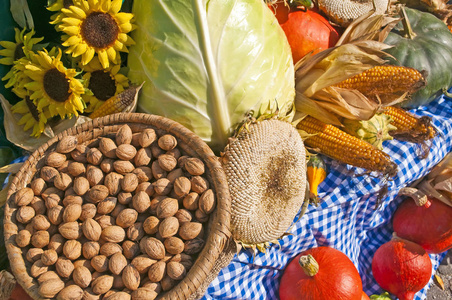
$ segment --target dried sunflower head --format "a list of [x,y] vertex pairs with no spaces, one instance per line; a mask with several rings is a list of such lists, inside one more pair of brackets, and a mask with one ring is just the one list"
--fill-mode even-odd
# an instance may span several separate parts
[[108,68],[111,63],[118,64],[120,61],[119,51],[128,52],[127,47],[135,42],[127,34],[136,27],[131,23],[134,14],[120,12],[122,4],[121,0],[82,0],[78,1],[74,1],[74,5],[61,9],[62,15],[61,23],[57,27],[66,34],[61,38],[64,39],[63,46],[68,47],[66,53],[70,54],[74,57],[82,56],[81,62],[84,65],[88,64],[93,58],[96,53],[101,63],[104,68]]
[[281,238],[288,229],[305,200],[306,182],[306,156],[303,142],[299,134],[290,123],[274,119],[270,119],[248,125],[248,130],[241,130],[237,137],[228,144],[222,157],[223,166],[227,177],[231,196],[232,215],[231,220],[231,228],[235,239],[246,245],[264,245]]

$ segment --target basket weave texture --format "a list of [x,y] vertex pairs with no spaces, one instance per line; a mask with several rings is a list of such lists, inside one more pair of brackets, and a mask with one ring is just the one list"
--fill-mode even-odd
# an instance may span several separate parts
[[44,159],[47,154],[55,150],[56,145],[61,138],[68,135],[77,136],[79,144],[84,144],[88,145],[99,137],[114,134],[124,124],[129,125],[133,132],[139,132],[146,128],[152,128],[160,135],[168,133],[176,137],[178,141],[178,146],[189,155],[200,158],[205,164],[207,177],[211,186],[215,190],[217,204],[215,212],[211,216],[205,245],[194,264],[187,274],[185,278],[169,291],[159,297],[159,299],[187,299],[198,290],[202,283],[208,278],[219,256],[230,237],[230,197],[226,177],[219,161],[207,144],[192,132],[180,124],[164,117],[154,115],[138,113],[120,113],[96,119],[66,130],[53,138],[32,153],[12,181],[7,196],[4,221],[5,243],[12,271],[17,280],[33,299],[43,299],[38,292],[39,285],[36,279],[32,278],[29,273],[31,263],[24,259],[22,249],[16,245],[15,237],[18,232],[18,227],[15,223],[15,213],[18,208],[13,201],[14,193],[26,186],[33,180],[35,174],[44,164]]

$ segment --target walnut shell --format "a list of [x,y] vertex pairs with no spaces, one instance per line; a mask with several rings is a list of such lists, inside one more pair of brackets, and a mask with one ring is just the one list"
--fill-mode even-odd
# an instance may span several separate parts
[[83,299],[83,295],[84,293],[81,287],[77,285],[73,284],[69,285],[68,285],[59,292],[56,299],[59,300],[79,300]]
[[106,241],[109,242],[118,243],[122,242],[125,238],[126,234],[124,229],[122,227],[114,225],[115,226],[110,226],[103,229],[101,234],[101,238]]
[[92,291],[96,294],[104,294],[109,291],[112,287],[114,278],[110,275],[102,275],[92,281],[91,285]]
[[160,221],[157,217],[153,216],[149,216],[143,223],[143,228],[146,233],[151,235],[157,233],[158,231]]
[[173,135],[169,134],[165,134],[158,139],[158,146],[162,149],[166,151],[168,151],[174,149],[177,145],[177,140]]
[[173,186],[175,194],[179,197],[184,197],[189,193],[191,188],[191,184],[190,180],[186,177],[179,177],[174,180]]
[[114,170],[118,173],[124,175],[131,172],[135,169],[135,167],[130,161],[120,160],[116,160],[113,164]]
[[184,222],[180,227],[179,231],[179,235],[182,239],[187,240],[191,240],[197,237],[200,233],[202,229],[203,228],[201,223],[195,222]]
[[60,233],[63,237],[67,239],[71,239],[75,240],[81,237],[82,232],[81,228],[77,222],[67,222],[69,223],[64,223],[59,226],[58,229]]
[[43,252],[41,256],[41,260],[43,264],[49,266],[55,264],[58,258],[58,254],[55,250],[51,249],[48,249]]
[[116,149],[116,155],[119,159],[128,161],[133,159],[137,153],[137,152],[136,148],[132,145],[128,144],[120,144]]
[[111,196],[113,196],[117,195],[120,191],[120,181],[121,181],[123,177],[124,176],[115,172],[111,172],[105,176],[104,183],[104,184],[108,189]]
[[159,261],[150,266],[150,267],[148,271],[148,277],[151,282],[160,282],[163,278],[166,272],[166,263],[161,261]]
[[65,173],[59,173],[55,176],[54,181],[54,186],[59,189],[63,191],[64,191],[71,185],[73,181],[71,176],[69,174]]
[[78,143],[78,140],[76,136],[64,136],[58,143],[55,150],[60,153],[68,153],[74,150],[76,147]]
[[149,165],[152,159],[152,153],[150,149],[148,148],[142,148],[138,150],[134,158],[134,163],[136,167]]
[[38,293],[44,298],[52,299],[53,298],[65,287],[65,283],[60,279],[51,279],[44,282],[39,286]]
[[79,266],[75,268],[73,272],[72,277],[75,283],[79,286],[83,288],[87,288],[90,284],[92,280],[92,276],[90,270],[87,268],[83,266]]
[[133,175],[134,173],[137,177],[139,181],[139,183],[147,182],[151,180],[153,177],[152,169],[150,167],[144,166],[140,166],[133,170]]
[[[30,183],[30,187],[34,193],[34,195],[39,196],[47,187],[47,185],[44,179],[40,178],[36,178]],[[16,196],[17,198],[17,194],[16,192]],[[17,201],[16,199],[16,203],[17,205]]]
[[41,231],[36,231],[31,237],[31,243],[34,247],[38,248],[42,248],[48,245],[50,241],[50,235],[48,231],[40,230]]
[[81,256],[82,248],[80,241],[76,240],[69,240],[67,241],[66,241],[63,247],[63,253],[67,258],[71,260],[75,260]]
[[208,214],[212,213],[215,208],[215,197],[214,193],[212,189],[208,189],[203,193],[202,194],[199,199],[199,209],[206,214]]
[[125,174],[121,181],[121,189],[125,192],[131,192],[135,191],[139,183],[138,177],[133,173],[127,173],[129,174]]
[[85,237],[89,240],[93,241],[97,241],[101,238],[102,229],[98,222],[91,218],[87,218],[82,224],[82,230]]
[[154,190],[156,194],[161,195],[168,195],[171,191],[173,187],[173,186],[169,180],[165,178],[161,178],[159,179],[153,183]]
[[160,236],[164,239],[176,235],[179,229],[179,223],[177,218],[175,217],[170,217],[166,218],[161,222],[159,226],[159,230]]
[[144,239],[143,246],[145,251],[151,259],[159,260],[164,258],[165,256],[165,248],[163,244],[160,240],[157,239],[152,237],[147,237],[149,238]]
[[87,153],[86,157],[88,162],[89,163],[93,165],[99,165],[102,161],[104,157],[103,153],[98,149],[96,148],[90,148]]
[[146,255],[141,255],[136,257],[131,261],[131,265],[133,265],[137,270],[140,274],[142,274],[147,273],[151,265],[152,265],[157,262],[157,261],[150,258]]
[[127,259],[126,258],[122,253],[118,252],[114,254],[109,258],[109,262],[108,264],[110,272],[114,274],[114,275],[118,275],[121,274],[121,273],[128,263]]
[[29,230],[23,229],[18,232],[15,238],[16,245],[22,248],[28,246],[30,243],[32,234],[31,234]]
[[40,276],[42,274],[48,271],[48,266],[43,263],[41,259],[38,259],[38,260],[34,262],[32,266],[31,265],[30,274],[31,276],[36,278]]
[[83,257],[87,259],[90,259],[98,255],[99,255],[100,250],[100,246],[98,242],[91,241],[89,242],[83,243],[82,250]]
[[97,203],[103,200],[109,196],[109,189],[107,186],[103,185],[95,185],[88,190],[88,198],[91,202],[96,203]]
[[94,166],[89,166],[87,169],[86,173],[86,177],[91,187],[100,184],[102,184],[104,179],[104,175],[103,171],[99,168]]
[[81,215],[82,211],[82,208],[80,204],[68,204],[70,205],[66,206],[63,212],[63,222],[67,223],[68,222],[73,222],[77,220],[78,220]]
[[100,137],[99,148],[99,149],[105,157],[112,158],[112,159],[116,158],[116,152],[117,146],[113,140],[109,138],[103,137],[101,139]]
[[143,130],[139,136],[139,144],[144,148],[149,147],[153,142],[157,140],[157,135],[154,129],[148,128],[147,128]]
[[85,177],[76,177],[73,181],[73,189],[77,195],[82,196],[90,189],[90,185],[88,181]]
[[21,223],[24,224],[28,223],[29,222],[34,218],[35,214],[35,210],[30,206],[21,206],[16,212],[16,220]]
[[183,264],[182,264],[178,262],[171,261],[167,263],[166,272],[167,270],[167,275],[171,278],[175,280],[181,280],[186,274],[186,270]]
[[115,208],[117,203],[117,198],[115,197],[108,197],[103,200],[100,201],[97,205],[97,213],[100,214],[108,214],[112,212]]
[[109,258],[103,255],[97,255],[91,259],[91,265],[96,271],[101,273],[106,271],[108,270]]
[[131,296],[133,300],[144,299],[150,300],[154,300],[158,295],[159,294],[150,288],[145,287],[141,287],[136,290],[132,292]]
[[46,165],[51,167],[58,168],[66,161],[66,156],[67,155],[56,152],[51,152],[46,156],[45,161]]
[[60,277],[66,278],[70,277],[74,269],[74,266],[72,262],[68,259],[60,256],[55,264],[56,270],[56,271]]
[[164,240],[164,245],[167,252],[171,254],[176,255],[182,253],[184,249],[184,243],[180,238],[173,236],[170,237]]
[[15,193],[15,196],[14,201],[17,206],[25,206],[29,204],[30,204],[34,197],[34,193],[32,189],[27,187],[26,187],[19,190]]
[[173,170],[177,165],[177,160],[174,156],[167,154],[163,154],[159,156],[158,156],[157,160],[160,167],[164,170],[168,172]]
[[131,143],[132,139],[132,131],[129,125],[125,124],[126,125],[121,126],[116,133],[115,138],[116,145],[129,144]]
[[115,243],[108,242],[102,245],[101,246],[100,251],[101,255],[103,255],[107,257],[109,257],[113,255],[118,252],[121,253],[122,253],[123,249],[122,248],[119,244]]
[[79,162],[83,163],[87,163],[87,154],[90,148],[85,145],[81,144],[78,144],[75,149],[70,153],[73,160]]
[[149,195],[145,192],[141,191],[139,192],[137,192],[132,198],[132,206],[138,213],[142,213],[144,212],[150,207],[151,203]]
[[167,197],[160,201],[159,203],[156,210],[157,217],[161,219],[170,217],[175,215],[175,214],[179,209],[179,207],[178,200],[173,198]]

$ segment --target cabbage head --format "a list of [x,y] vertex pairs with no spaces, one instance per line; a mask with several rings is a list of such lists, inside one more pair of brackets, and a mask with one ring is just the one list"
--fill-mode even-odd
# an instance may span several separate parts
[[137,27],[132,36],[136,43],[130,50],[128,57],[129,77],[135,84],[145,82],[138,103],[138,111],[164,116],[183,124],[208,143],[214,151],[221,151],[227,143],[234,130],[252,110],[255,117],[264,109],[270,109],[285,117],[291,118],[294,98],[294,70],[290,47],[284,34],[273,14],[261,0],[133,0],[133,11]]

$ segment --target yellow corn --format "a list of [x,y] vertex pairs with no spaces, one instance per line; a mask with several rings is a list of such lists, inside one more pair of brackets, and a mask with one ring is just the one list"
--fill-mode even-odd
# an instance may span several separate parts
[[409,67],[389,65],[383,65],[371,68],[357,75],[351,77],[335,85],[337,87],[351,89],[356,89],[366,96],[382,95],[387,94],[394,94],[408,92],[413,92],[422,87],[426,84],[423,74],[415,69]]
[[430,118],[426,117],[418,118],[408,112],[404,109],[397,107],[389,106],[384,108],[383,113],[391,117],[391,124],[395,126],[398,130],[390,131],[389,133],[394,136],[402,139],[415,142],[419,142],[434,138],[436,134],[436,130],[429,123],[431,122]]
[[397,171],[397,165],[391,161],[389,155],[378,149],[368,143],[348,134],[336,127],[332,125],[324,123],[310,116],[307,116],[297,124],[297,129],[302,130],[313,135],[309,137],[304,141],[307,146],[318,149],[321,153],[339,161],[355,166],[367,169],[369,171],[377,171],[390,176],[394,176]]
[[112,97],[107,100],[97,109],[92,113],[88,116],[92,119],[105,116],[111,114],[122,112],[129,106],[133,103],[137,92],[137,88],[132,87],[125,90],[121,93]]

